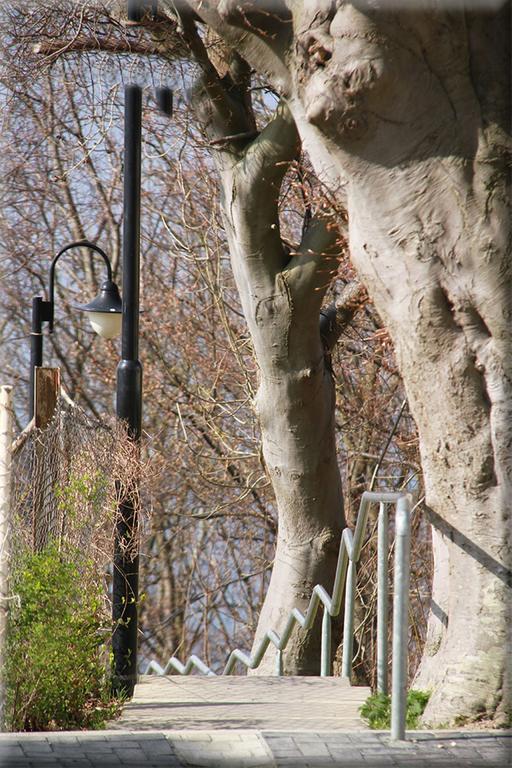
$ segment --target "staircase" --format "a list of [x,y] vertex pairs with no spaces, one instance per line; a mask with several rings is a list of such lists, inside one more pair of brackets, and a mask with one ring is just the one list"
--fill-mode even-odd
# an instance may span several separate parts
[[[388,569],[389,536],[388,531],[388,506],[396,505],[395,524],[391,714],[391,737],[396,740],[404,740],[407,689],[408,603],[411,500],[409,494],[401,492],[365,492],[362,497],[354,533],[348,528],[343,531],[332,595],[321,585],[314,586],[306,614],[294,608],[280,634],[273,628],[269,628],[251,655],[236,649],[229,654],[223,672],[219,675],[193,654],[184,665],[177,657],[170,658],[164,668],[154,660],[150,662],[119,722],[120,727],[129,727],[125,718],[134,718],[139,725],[147,720],[149,728],[190,728],[221,727],[293,730],[293,725],[284,725],[310,716],[315,725],[310,728],[326,728],[326,719],[334,729],[362,727],[357,710],[370,693],[369,689],[350,687],[353,653],[354,611],[357,565],[366,535],[370,505],[379,503],[377,554],[378,603],[377,608],[377,691],[388,694],[388,600],[389,596]],[[296,625],[306,632],[311,632],[319,609],[323,610],[319,677],[283,677],[283,655]],[[341,678],[331,678],[331,620],[339,614],[345,596]],[[238,663],[250,669],[256,669],[272,645],[275,649],[275,677],[231,676]],[[195,668],[205,677],[188,677]],[[185,678],[167,675],[172,670]]]

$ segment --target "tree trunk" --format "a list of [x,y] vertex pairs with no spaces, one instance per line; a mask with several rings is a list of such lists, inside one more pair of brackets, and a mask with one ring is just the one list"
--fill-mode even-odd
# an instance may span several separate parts
[[[320,583],[328,590],[332,589],[344,517],[340,476],[336,456],[334,422],[335,392],[319,330],[320,307],[339,255],[338,232],[325,221],[313,221],[296,253],[289,253],[283,245],[279,233],[278,200],[282,178],[297,149],[297,137],[293,121],[287,110],[280,108],[274,121],[233,160],[233,154],[222,153],[218,160],[223,192],[223,213],[234,274],[252,340],[259,371],[259,384],[254,406],[261,427],[263,459],[275,493],[279,521],[276,552],[270,585],[259,620],[253,648],[269,628],[281,633],[293,608],[306,609],[315,584]],[[284,669],[287,674],[319,674],[320,652],[320,631],[314,631],[305,639],[299,629],[294,634],[284,656]],[[271,647],[255,674],[274,674],[275,655]]]
[[[502,720],[511,702],[508,658],[510,618],[511,365],[510,216],[506,143],[506,74],[503,49],[508,27],[504,19],[466,14],[374,14],[343,5],[326,27],[307,26],[305,46],[325,46],[331,56],[327,65],[315,68],[304,53],[304,70],[313,67],[298,87],[291,107],[317,169],[325,169],[329,150],[331,184],[335,169],[348,203],[351,256],[392,336],[413,415],[418,425],[427,501],[435,534],[435,571],[428,641],[415,685],[434,691],[424,719],[433,724],[496,716]],[[489,44],[496,48],[494,60],[489,54]]]

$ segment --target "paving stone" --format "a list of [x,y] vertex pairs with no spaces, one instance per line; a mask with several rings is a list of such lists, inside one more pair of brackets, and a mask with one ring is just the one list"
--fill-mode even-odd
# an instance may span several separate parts
[[134,766],[142,768],[187,768],[194,766],[209,768],[276,768],[290,766],[297,768],[332,768],[337,765],[343,768],[376,768],[388,766],[392,768],[503,768],[510,765],[512,739],[509,732],[501,732],[491,735],[486,732],[415,732],[407,743],[391,742],[388,732],[309,732],[243,730],[181,731],[119,731],[29,734],[0,734],[0,764],[6,768],[72,768],[108,768]]
[[53,750],[51,745],[46,742],[36,743],[38,742],[30,742],[26,743],[22,743],[22,747],[24,751],[28,756],[39,755],[43,756],[49,754],[53,754]]
[[330,755],[329,751],[326,745],[320,742],[311,742],[301,739],[298,745],[298,748],[301,754],[307,757],[310,756],[320,757],[323,756],[329,757]]
[[16,744],[8,744],[4,746],[0,744],[0,765],[2,765],[2,760],[8,757],[11,758],[18,756],[23,757],[25,753],[20,745]]
[[165,742],[150,743],[152,744],[141,743],[141,748],[146,755],[150,758],[159,756],[164,755],[170,756],[174,754],[173,750],[169,744]]
[[342,760],[348,761],[349,760],[355,761],[359,760],[361,762],[362,757],[361,753],[349,748],[339,748],[335,749],[331,747],[328,747],[331,757],[335,760],[341,761]]
[[[105,756],[110,754],[114,754],[114,748],[108,744],[108,742],[84,742],[76,745],[77,750],[91,755],[101,755]],[[59,745],[55,745],[54,749],[57,754],[60,754],[61,749]]]

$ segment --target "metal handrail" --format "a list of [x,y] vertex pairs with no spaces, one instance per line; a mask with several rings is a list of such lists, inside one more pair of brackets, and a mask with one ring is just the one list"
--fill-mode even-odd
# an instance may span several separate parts
[[[319,606],[323,604],[320,669],[321,676],[331,676],[331,620],[339,615],[344,590],[345,597],[342,666],[341,676],[350,679],[352,670],[356,571],[362,548],[371,504],[379,502],[378,535],[377,676],[377,691],[388,693],[387,671],[388,663],[388,574],[387,566],[389,541],[387,505],[396,503],[392,653],[391,738],[398,740],[405,740],[405,729],[407,686],[407,659],[411,498],[407,492],[365,492],[362,496],[354,534],[348,527],[343,531],[339,552],[332,596],[320,585],[315,586],[305,614],[296,608],[292,609],[281,636],[273,629],[268,629],[251,656],[236,648],[231,652],[222,674],[230,674],[238,661],[253,670],[259,666],[270,643],[276,647],[276,675],[283,675],[283,654],[296,624],[306,631],[312,628]],[[166,675],[172,669],[183,675],[188,675],[194,667],[207,676],[217,676],[204,662],[193,654],[184,665],[173,655],[163,668],[154,660],[147,665],[145,674]]]

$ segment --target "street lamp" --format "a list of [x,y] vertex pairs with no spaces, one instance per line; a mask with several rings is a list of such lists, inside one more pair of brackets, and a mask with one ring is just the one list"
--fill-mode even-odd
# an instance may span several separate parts
[[34,417],[35,373],[35,368],[43,365],[43,323],[47,321],[49,328],[49,333],[53,333],[54,321],[54,293],[56,264],[64,253],[74,248],[85,247],[99,254],[105,263],[107,271],[107,278],[101,287],[100,294],[88,304],[82,305],[74,305],[75,308],[86,313],[95,332],[107,339],[115,338],[121,332],[122,303],[118,287],[112,279],[112,270],[110,262],[104,251],[98,246],[87,240],[83,240],[70,243],[60,250],[52,261],[49,270],[48,293],[48,301],[44,300],[42,296],[33,297],[32,306],[30,372],[30,400],[29,411],[30,419]]
[[73,305],[75,308],[87,313],[91,325],[93,329],[97,334],[106,339],[113,339],[119,336],[121,332],[122,320],[122,302],[117,285],[112,280],[107,280],[102,285],[100,293],[97,297],[87,304],[83,305]]
[[[123,310],[121,356],[117,371],[117,387],[116,416],[126,425],[130,439],[136,447],[140,444],[142,419],[143,374],[139,353],[141,185],[142,87],[136,84],[127,84],[125,88],[124,135],[124,204],[122,261],[123,283]],[[135,476],[131,486],[120,501],[115,529],[112,599],[113,634],[112,639],[113,663],[113,688],[115,693],[132,697],[137,679],[138,631],[138,595],[139,561],[137,534],[138,524],[138,482]],[[157,105],[166,116],[172,115],[172,90],[161,86],[156,93]],[[140,4],[135,1],[131,5],[132,21],[139,21],[137,15]]]

